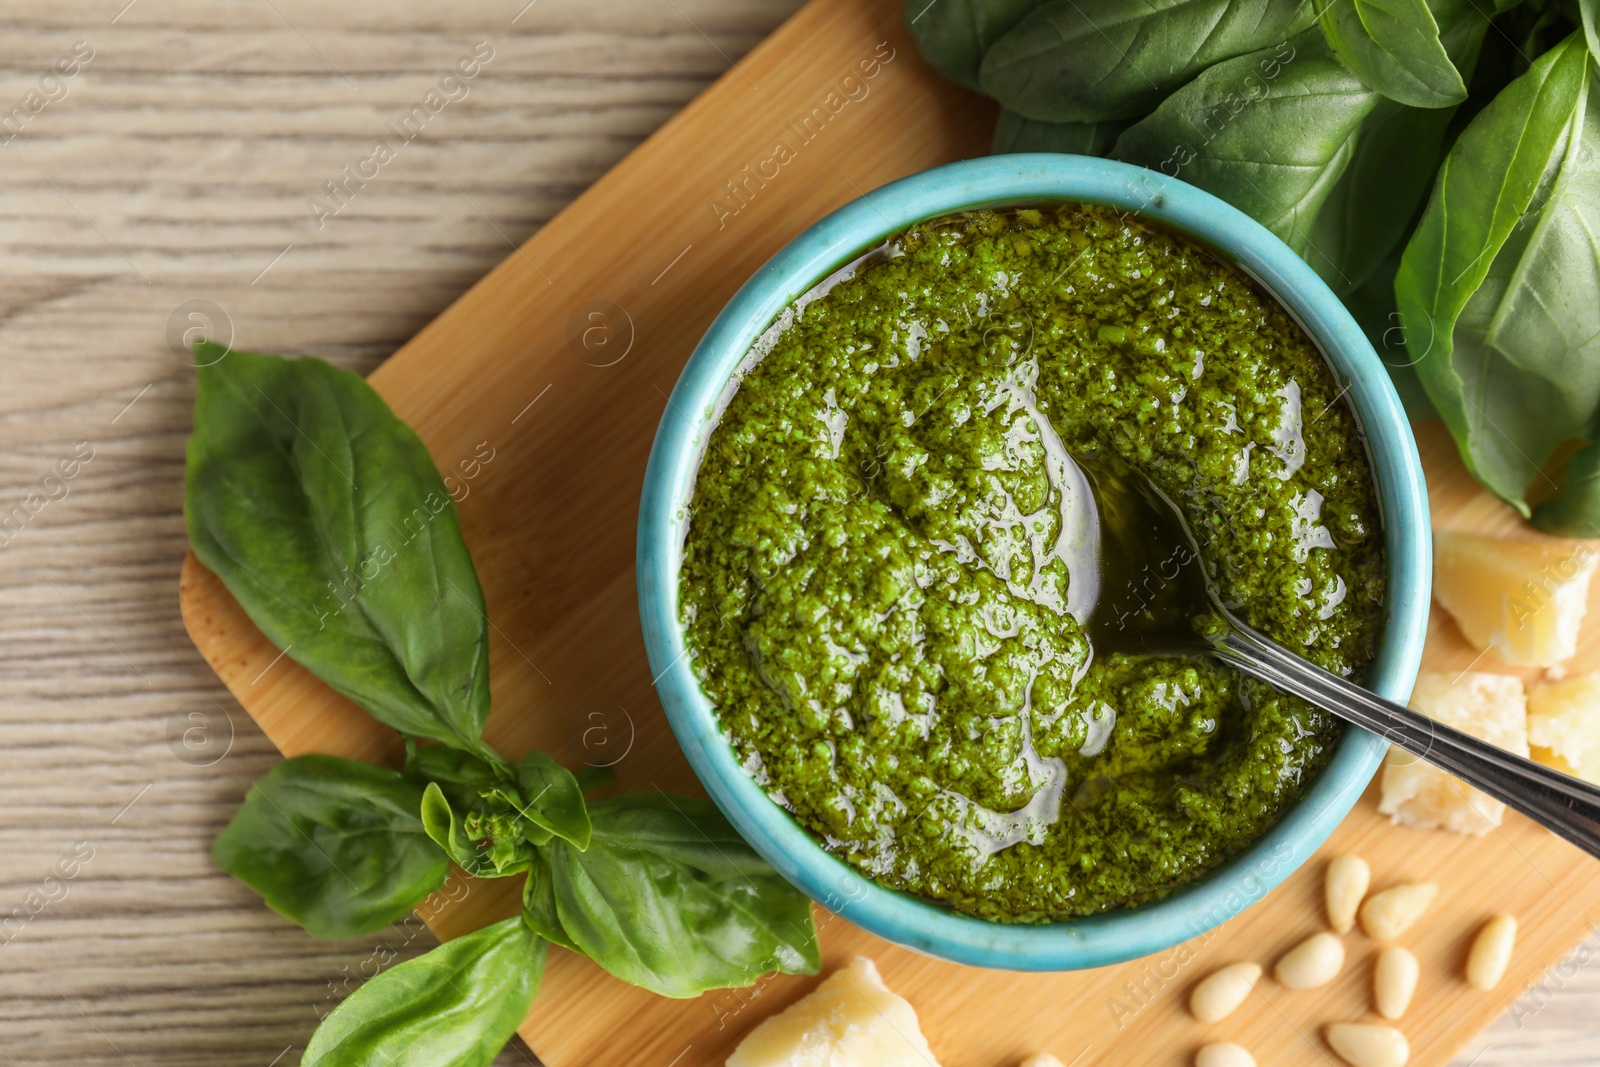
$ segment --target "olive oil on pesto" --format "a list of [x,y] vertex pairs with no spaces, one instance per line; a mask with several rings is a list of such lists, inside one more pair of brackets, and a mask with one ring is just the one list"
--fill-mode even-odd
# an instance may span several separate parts
[[1055,206],[960,214],[916,226],[822,294],[796,305],[773,327],[713,431],[695,486],[681,572],[681,612],[694,669],[745,769],[828,850],[881,883],[990,920],[1041,923],[1161,898],[1237,853],[1273,823],[1323,765],[1341,731],[1328,715],[1208,659],[1093,649],[1090,637],[1138,616],[1150,582],[1132,583],[1117,560],[1086,561],[1071,550],[1082,501],[1063,451],[1093,476],[1097,456],[1137,470],[1181,508],[1223,598],[1248,622],[1330,670],[1356,676],[1371,662],[1385,591],[1376,495],[1359,426],[1322,356],[1277,303],[1236,271],[1188,240],[1101,207]]

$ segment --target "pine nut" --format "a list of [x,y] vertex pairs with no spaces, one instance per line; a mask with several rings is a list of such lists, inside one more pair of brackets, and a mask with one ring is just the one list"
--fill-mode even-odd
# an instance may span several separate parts
[[1324,1035],[1328,1043],[1339,1056],[1355,1067],[1403,1067],[1409,1057],[1409,1046],[1403,1034],[1393,1027],[1371,1024],[1336,1023],[1325,1026]]
[[1250,1052],[1235,1043],[1210,1043],[1199,1048],[1196,1053],[1194,1063],[1195,1067],[1256,1067],[1256,1061]]
[[1406,949],[1398,946],[1388,946],[1383,949],[1377,958],[1374,973],[1374,998],[1377,1011],[1384,1017],[1392,1020],[1400,1018],[1407,1009],[1415,991],[1420,970],[1416,956]]
[[1393,887],[1373,895],[1362,904],[1359,911],[1361,925],[1369,936],[1382,941],[1393,940],[1412,926],[1430,906],[1437,894],[1437,886],[1432,883],[1409,883]]
[[1514,916],[1503,914],[1492,918],[1480,931],[1473,942],[1467,965],[1467,981],[1479,990],[1489,990],[1495,987],[1504,976],[1513,951],[1517,929],[1517,921]]
[[1190,997],[1190,1011],[1196,1019],[1204,1023],[1214,1023],[1231,1014],[1247,997],[1262,973],[1262,968],[1254,963],[1236,963],[1222,968],[1208,976],[1195,987]]
[[1352,930],[1358,908],[1369,887],[1371,874],[1369,864],[1359,857],[1349,855],[1337,857],[1331,861],[1327,869],[1325,885],[1325,895],[1328,920],[1333,929],[1342,934]]
[[1311,936],[1292,949],[1279,960],[1275,969],[1275,976],[1280,984],[1290,989],[1308,989],[1320,987],[1335,978],[1342,968],[1345,956],[1343,944],[1335,934],[1323,932]]

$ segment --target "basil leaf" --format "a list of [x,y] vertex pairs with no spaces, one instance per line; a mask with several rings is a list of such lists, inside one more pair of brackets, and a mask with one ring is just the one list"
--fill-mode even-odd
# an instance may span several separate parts
[[1334,0],[1324,8],[1320,17],[1321,27],[1335,53],[1365,85],[1398,102],[1421,108],[1439,108],[1461,103],[1467,96],[1466,84],[1441,42],[1439,26],[1425,0]]
[[518,787],[526,802],[521,813],[523,817],[553,835],[567,840],[580,850],[587,849],[591,836],[591,822],[581,786],[574,775],[544,752],[535,749],[530,751],[517,768]]
[[594,834],[587,852],[558,839],[543,851],[550,864],[553,897],[560,927],[574,945],[609,972],[628,982],[670,997],[693,997],[709,989],[749,985],[766,972],[816,973],[821,963],[810,902],[760,860],[708,801],[635,794],[597,802],[590,808]]
[[904,21],[922,56],[944,76],[974,89],[979,88],[979,65],[988,48],[1041,0],[906,0]]
[[1432,185],[1452,109],[1417,109],[1386,100],[1379,101],[1355,135],[1349,162],[1318,210],[1309,228],[1296,236],[1296,250],[1340,296],[1345,297],[1362,284],[1402,242]]
[[[1417,109],[1386,99],[1378,101],[1355,135],[1350,160],[1296,249],[1339,295],[1347,296],[1404,244],[1432,185],[1456,107]],[[1454,0],[1439,9],[1445,44],[1454,63],[1464,72],[1474,72],[1489,23],[1488,18],[1463,0]]]
[[1406,346],[1394,295],[1394,280],[1399,264],[1399,251],[1389,256],[1366,281],[1343,298],[1347,308],[1366,334],[1386,368],[1409,418],[1414,421],[1438,418],[1437,413],[1422,386],[1414,366],[1416,358]]
[[418,814],[423,790],[391,770],[320,754],[287,759],[258,781],[212,848],[216,864],[257,891],[273,909],[319,937],[353,937],[380,929],[404,916],[443,883],[450,869],[446,855],[426,836]]
[[423,793],[420,804],[421,821],[428,836],[462,869],[477,877],[492,878],[509,876],[528,869],[534,861],[533,845],[526,840],[521,822],[502,803],[496,811],[480,800],[476,808],[458,812],[437,782],[430,782]]
[[584,766],[573,772],[581,790],[585,794],[613,785],[616,781],[615,772],[608,767]]
[[1117,142],[1114,156],[1183,178],[1240,208],[1300,252],[1306,249],[1313,223],[1352,160],[1361,127],[1383,99],[1344,68],[1316,30],[1280,45],[1219,63],[1167,98],[1151,115],[1129,128]]
[[1587,46],[1593,58],[1600,63],[1600,0],[1578,0],[1581,22]]
[[547,956],[547,945],[516,917],[463,936],[369,979],[328,1015],[313,1034],[301,1062],[306,1067],[482,1067],[491,1063],[525,1018],[539,986]]
[[1099,156],[1106,156],[1129,123],[1120,120],[1095,123],[1053,123],[1030,119],[1010,110],[1002,110],[993,139],[992,152],[996,154],[1031,152],[1055,152]]
[[418,746],[411,742],[408,747],[404,770],[405,775],[424,785],[431,782],[439,784],[452,802],[465,806],[467,801],[504,779],[496,766],[473,754],[444,745]]
[[[1446,158],[1427,209],[1403,256],[1395,290],[1409,345],[1423,344],[1417,368],[1431,399],[1450,428],[1468,468],[1490,489],[1528,516],[1526,490],[1555,449],[1570,438],[1593,439],[1600,426],[1600,242],[1600,112],[1593,59],[1580,31],[1541,57],[1471,121]],[[1569,529],[1586,520],[1590,506],[1578,495],[1541,510],[1541,519]]]
[[1315,6],[1306,0],[1049,0],[1029,12],[985,53],[980,70],[981,87],[1006,107],[1032,119],[1054,122],[1094,122],[1135,117],[1152,109],[1163,97],[1213,65],[1288,39],[1315,23]]
[[531,867],[525,884],[523,898],[523,921],[536,933],[547,941],[581,953],[581,949],[569,938],[561,924],[556,904],[553,877],[547,861],[542,858]]
[[484,753],[479,739],[489,708],[485,604],[452,500],[422,443],[363,379],[311,357],[289,360],[226,350],[204,341],[197,349],[199,373],[194,432],[188,444],[185,513],[191,543],[199,560],[219,577],[265,635],[313,673],[397,731]]
[[657,853],[722,880],[770,873],[773,868],[750,847],[708,798],[674,796],[655,791],[643,791],[597,801],[589,808],[597,833],[614,845]]
[[1600,445],[1591,444],[1577,450],[1568,461],[1565,474],[1566,490],[1556,499],[1542,503],[1533,510],[1533,522],[1548,533],[1566,537],[1585,538],[1600,537]]

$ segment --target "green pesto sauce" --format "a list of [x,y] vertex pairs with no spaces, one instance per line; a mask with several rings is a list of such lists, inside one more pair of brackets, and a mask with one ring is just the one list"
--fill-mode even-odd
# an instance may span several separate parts
[[[745,769],[826,848],[877,881],[978,917],[1015,922],[1053,921],[1157,899],[1236,854],[1271,825],[1324,764],[1340,731],[1330,716],[1206,658],[1096,652],[1069,608],[1073,580],[1059,535],[1073,520],[1054,447],[1088,458],[1109,447],[1179,504],[1223,597],[1250,623],[1332,671],[1358,675],[1372,659],[1385,588],[1378,508],[1360,428],[1322,356],[1276,301],[1190,240],[1101,208],[1066,205],[952,216],[914,227],[818,297],[798,302],[769,332],[713,432],[695,487],[681,573],[681,610],[694,669]],[[1104,587],[1093,611],[1126,613],[1138,590]]]

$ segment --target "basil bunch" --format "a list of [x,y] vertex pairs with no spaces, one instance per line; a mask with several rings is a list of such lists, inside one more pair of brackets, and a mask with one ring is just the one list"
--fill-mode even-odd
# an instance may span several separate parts
[[[1442,415],[1475,477],[1550,533],[1600,536],[1600,0],[937,0],[907,0],[906,21],[924,55],[946,75],[995,97],[1002,104],[994,151],[1058,151],[1107,156],[1158,169],[1208,190],[1250,214],[1298,252],[1346,302],[1373,340],[1415,417]],[[1576,442],[1562,485],[1543,470]]]
[[670,997],[691,997],[713,988],[751,985],[767,972],[816,973],[821,963],[810,903],[761,860],[708,801],[649,792],[586,800],[603,776],[573,773],[537,749],[509,763],[480,738],[489,709],[487,611],[453,502],[422,443],[361,378],[313,358],[286,360],[200,344],[195,423],[187,454],[185,517],[194,552],[223,582],[261,630],[297,662],[406,737],[407,758],[401,772],[319,754],[288,759],[258,781],[214,846],[215,862],[259,893],[269,906],[319,937],[352,937],[375,931],[403,916],[444,884],[452,862],[478,878],[526,874],[523,915],[461,937],[369,980],[325,1018],[302,1062],[323,1067],[480,1065],[490,1063],[527,1013],[543,971],[549,941],[586,955],[618,978]]

